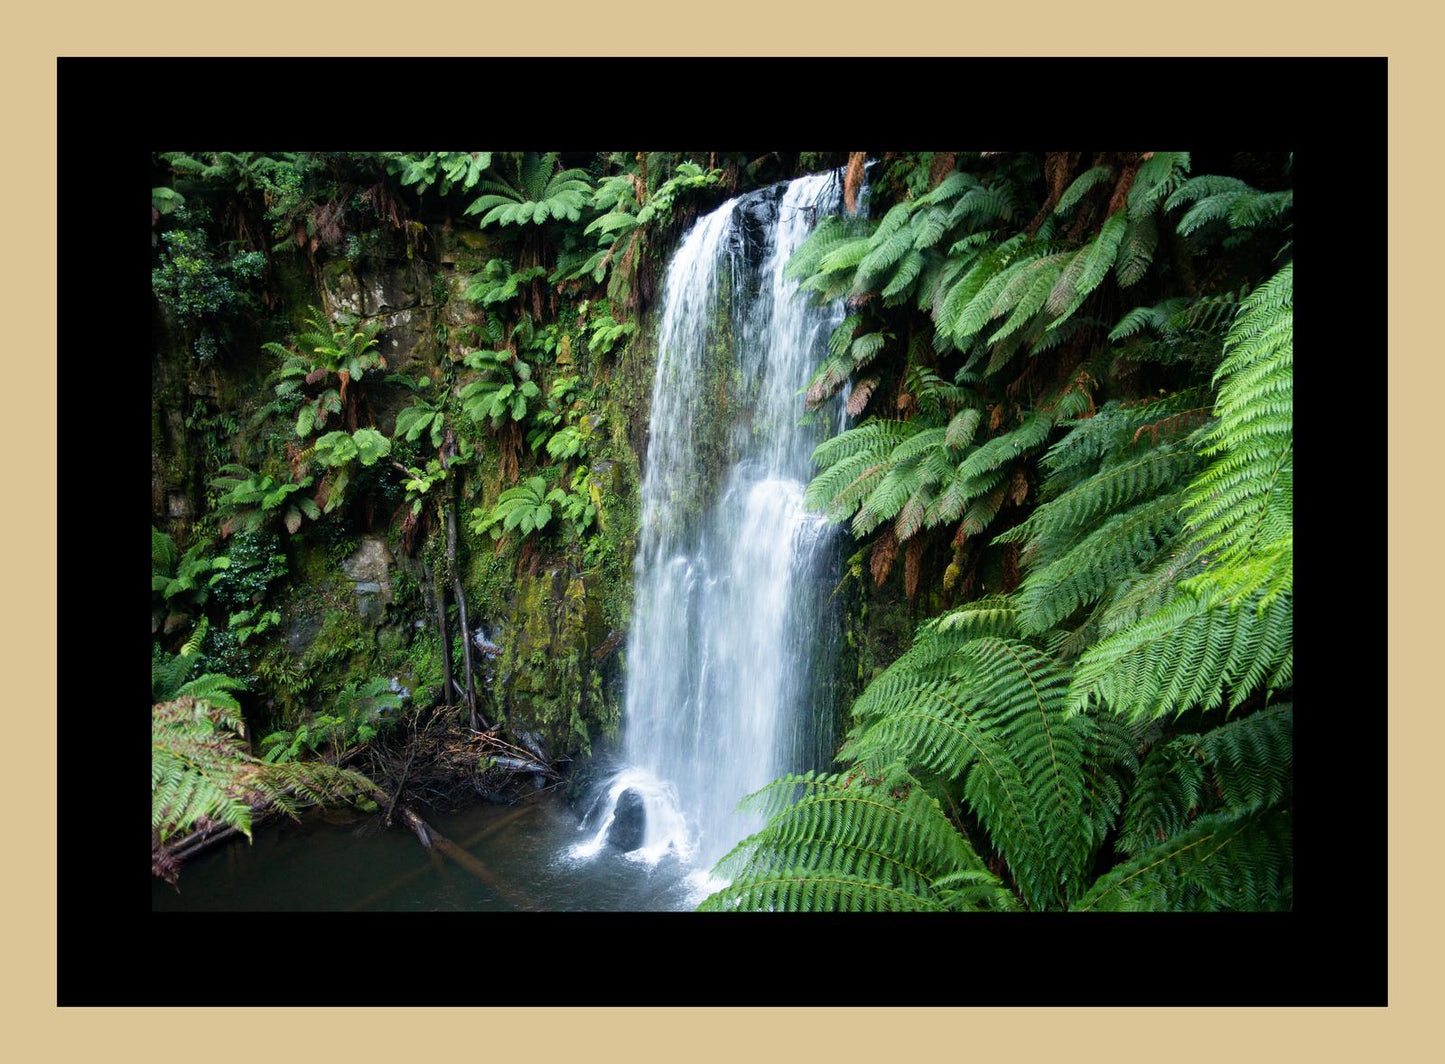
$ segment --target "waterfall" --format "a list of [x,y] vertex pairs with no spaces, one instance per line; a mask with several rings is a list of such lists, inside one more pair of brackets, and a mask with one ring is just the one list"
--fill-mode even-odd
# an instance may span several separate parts
[[827,352],[827,337],[843,316],[842,304],[816,309],[783,269],[819,218],[840,208],[841,172],[808,176],[731,200],[695,223],[674,255],[665,277],[643,485],[633,618],[627,647],[623,761],[582,826],[589,839],[572,851],[583,858],[602,850],[629,790],[628,808],[644,813],[629,840],[629,858],[654,864],[671,853],[692,867],[700,884],[713,863],[762,822],[734,811],[740,799],[786,772],[822,766],[831,754],[829,683],[832,624],[827,605],[836,577],[835,540],[823,516],[803,509],[804,489],[812,474],[811,452],[841,418],[835,402],[805,419],[802,391]]

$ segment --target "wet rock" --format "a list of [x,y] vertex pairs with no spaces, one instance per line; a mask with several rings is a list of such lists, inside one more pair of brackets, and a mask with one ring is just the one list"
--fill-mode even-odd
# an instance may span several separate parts
[[287,634],[287,646],[290,653],[298,657],[302,656],[319,635],[323,626],[323,618],[317,615],[295,617],[291,622]]
[[345,260],[334,260],[322,268],[322,287],[325,309],[332,317],[340,313],[346,313],[354,317],[362,314],[362,294],[355,275]]
[[405,265],[373,271],[367,271],[362,289],[363,299],[363,313],[369,317],[417,307],[422,299],[423,291],[416,273]]
[[357,549],[342,564],[343,573],[355,583],[357,593],[379,595],[387,602],[391,601],[391,583],[390,572],[393,562],[390,551],[383,536],[375,534],[361,536]]
[[422,362],[417,356],[421,352],[425,319],[422,311],[415,309],[402,309],[385,315],[379,319],[384,324],[384,331],[379,338],[379,350],[387,361],[387,372],[407,373],[414,370]]
[[364,623],[374,627],[380,626],[385,618],[385,603],[379,594],[362,590],[366,588],[379,588],[374,584],[357,584],[357,604],[358,614]]
[[607,842],[626,852],[637,849],[643,844],[645,834],[645,810],[642,798],[636,791],[630,789],[623,792],[618,799],[613,820],[607,831]]
[[361,537],[357,550],[342,563],[343,572],[354,582],[358,614],[365,623],[373,627],[381,625],[385,621],[386,607],[392,600],[390,571],[393,561],[384,537],[376,534],[369,534]]

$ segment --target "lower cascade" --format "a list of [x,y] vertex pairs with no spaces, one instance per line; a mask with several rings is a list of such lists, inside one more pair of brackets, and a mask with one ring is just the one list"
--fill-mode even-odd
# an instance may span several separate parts
[[786,772],[821,766],[830,755],[832,706],[826,677],[835,628],[828,605],[837,563],[831,530],[824,517],[803,507],[813,449],[842,415],[837,401],[804,419],[802,394],[844,312],[841,304],[815,308],[785,274],[785,264],[821,216],[839,209],[840,173],[811,175],[729,201],[697,222],[683,240],[666,273],[644,477],[633,617],[627,659],[622,767],[601,789],[582,827],[586,840],[571,849],[573,857],[590,858],[610,845],[634,860],[653,865],[671,855],[691,867],[694,885],[704,894],[720,884],[707,875],[719,858],[760,825],[762,819],[736,811],[740,799]]

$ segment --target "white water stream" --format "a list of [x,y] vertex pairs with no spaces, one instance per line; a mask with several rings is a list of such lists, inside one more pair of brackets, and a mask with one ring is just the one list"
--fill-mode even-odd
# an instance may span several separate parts
[[[572,856],[587,859],[604,849],[622,795],[634,791],[646,814],[642,841],[627,857],[650,865],[672,856],[691,867],[699,898],[719,884],[707,877],[714,863],[761,822],[735,811],[739,800],[783,773],[813,767],[830,745],[828,693],[809,677],[830,645],[835,626],[827,611],[833,565],[830,526],[802,507],[814,447],[841,418],[833,404],[805,424],[802,391],[826,353],[828,335],[843,317],[843,305],[816,309],[784,274],[786,262],[820,217],[839,208],[842,175],[836,172],[805,177],[729,201],[695,223],[676,252],[666,274],[643,487],[634,612],[627,646],[623,765],[598,796]],[[708,454],[730,456],[726,471],[709,467]]]

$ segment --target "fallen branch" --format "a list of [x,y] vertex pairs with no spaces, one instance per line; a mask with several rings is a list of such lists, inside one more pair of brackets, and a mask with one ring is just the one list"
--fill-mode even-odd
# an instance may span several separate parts
[[434,829],[408,806],[403,805],[398,810],[403,821],[417,836],[425,848],[444,854],[517,909],[531,909],[536,907],[529,897],[499,879],[474,855]]

